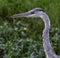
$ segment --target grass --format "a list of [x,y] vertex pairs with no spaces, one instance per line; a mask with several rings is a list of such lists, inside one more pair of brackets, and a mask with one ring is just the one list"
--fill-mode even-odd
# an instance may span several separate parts
[[1,0],[0,1],[0,58],[45,58],[45,54],[43,49],[42,36],[42,32],[44,27],[43,22],[42,20],[37,20],[35,17],[34,19],[30,18],[29,19],[25,18],[13,19],[9,18],[10,16],[16,13],[26,12],[27,11],[32,9],[36,7],[40,7],[45,10],[49,17],[50,17],[51,25],[50,34],[50,38],[52,46],[53,47],[56,54],[59,55],[60,55],[60,18],[59,20],[60,16],[60,1],[58,0],[3,0],[5,1]]

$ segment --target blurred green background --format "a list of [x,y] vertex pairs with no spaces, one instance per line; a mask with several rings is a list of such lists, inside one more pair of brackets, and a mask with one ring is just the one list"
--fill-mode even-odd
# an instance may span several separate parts
[[50,32],[50,39],[52,46],[54,50],[57,55],[60,55],[60,0],[0,0],[0,58],[46,58],[45,55],[43,48],[42,36],[42,32],[44,27],[44,25],[43,21],[38,18],[23,18],[13,19],[9,18],[11,15],[19,13],[25,12],[34,8],[39,7],[45,10],[49,17],[51,22],[51,28],[49,34]]

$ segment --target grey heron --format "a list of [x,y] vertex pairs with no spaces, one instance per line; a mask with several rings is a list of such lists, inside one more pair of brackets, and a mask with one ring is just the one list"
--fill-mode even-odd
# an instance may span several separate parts
[[50,20],[48,16],[45,12],[45,11],[40,8],[35,8],[27,12],[19,14],[16,14],[10,17],[13,18],[24,17],[28,17],[26,18],[31,17],[38,17],[42,18],[43,22],[44,20],[45,27],[43,31],[42,37],[43,39],[43,46],[46,57],[47,58],[60,58],[60,56],[56,55],[51,45],[49,38],[49,34],[50,24]]

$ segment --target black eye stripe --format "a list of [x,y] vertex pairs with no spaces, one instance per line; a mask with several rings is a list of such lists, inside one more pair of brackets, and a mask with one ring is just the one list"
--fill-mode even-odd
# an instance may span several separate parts
[[41,11],[46,12],[42,9],[36,9],[30,13],[33,14],[38,11]]
[[42,9],[36,9],[36,11],[43,11],[44,13],[44,10]]
[[32,11],[31,14],[34,14],[34,11]]

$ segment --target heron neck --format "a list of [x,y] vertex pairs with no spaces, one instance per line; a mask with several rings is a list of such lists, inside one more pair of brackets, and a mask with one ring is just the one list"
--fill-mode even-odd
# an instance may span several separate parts
[[45,13],[44,13],[42,18],[44,22],[45,26],[45,29],[48,29],[49,31],[50,27],[50,20],[47,14]]
[[43,19],[45,26],[44,30],[43,31],[43,37],[42,35],[43,39],[43,45],[46,56],[47,57],[51,57],[52,54],[54,56],[51,58],[54,58],[55,54],[52,47],[51,46],[50,40],[49,39],[49,35],[50,23],[49,16],[48,18],[47,14],[45,14],[42,19]]

